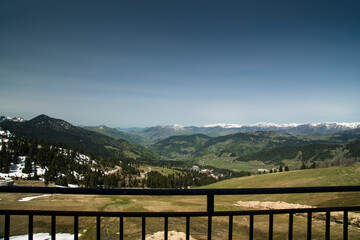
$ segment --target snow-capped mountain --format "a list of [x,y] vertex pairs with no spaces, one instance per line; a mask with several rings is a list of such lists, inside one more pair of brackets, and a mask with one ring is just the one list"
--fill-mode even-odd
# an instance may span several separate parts
[[26,120],[20,117],[13,117],[13,118],[5,116],[0,116],[0,122],[4,122],[8,121],[15,122],[22,122],[26,121]]
[[348,123],[323,122],[325,123],[307,123],[301,124],[295,123],[285,124],[265,123],[261,123],[245,125],[234,124],[222,123],[212,124],[200,126],[203,127],[207,127],[207,128],[211,127],[232,128],[252,127],[267,128],[287,128],[303,126],[314,127],[314,128],[318,127],[335,128],[343,128],[352,129],[359,128],[360,126],[360,122]]
[[224,128],[240,128],[244,125],[235,124],[221,123],[217,123],[215,124],[204,125],[200,127],[211,128],[217,127]]
[[262,131],[273,131],[298,135],[307,134],[330,134],[342,131],[350,130],[360,128],[360,122],[346,123],[325,122],[323,123],[306,123],[302,124],[294,123],[286,124],[264,123],[260,123],[248,125],[230,124],[219,123],[215,124],[206,125],[200,126],[203,128],[216,128],[231,129],[235,130],[239,132]]
[[171,129],[176,131],[180,131],[184,130],[184,126],[183,126],[179,124],[174,124],[172,125],[168,125],[164,126],[160,125],[155,127],[162,128]]

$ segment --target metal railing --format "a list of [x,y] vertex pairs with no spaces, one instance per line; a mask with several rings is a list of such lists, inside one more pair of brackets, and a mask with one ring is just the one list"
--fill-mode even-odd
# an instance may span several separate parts
[[234,216],[249,216],[249,239],[253,239],[254,235],[254,216],[259,215],[269,215],[268,239],[273,239],[274,215],[281,214],[288,214],[289,218],[288,239],[293,239],[293,218],[294,214],[303,213],[307,214],[307,239],[311,239],[312,233],[312,214],[316,212],[325,212],[325,239],[330,239],[330,212],[343,212],[343,239],[348,239],[348,211],[360,211],[360,206],[320,208],[284,209],[274,210],[257,210],[235,211],[214,211],[214,196],[219,195],[282,194],[305,193],[353,192],[360,192],[360,186],[338,186],[336,187],[308,187],[286,188],[250,188],[228,189],[133,189],[69,188],[29,187],[0,187],[0,192],[15,193],[41,193],[103,195],[155,195],[160,196],[183,195],[207,195],[207,210],[198,212],[111,212],[77,211],[57,211],[35,210],[8,210],[4,209],[0,210],[0,215],[5,215],[4,239],[10,239],[10,215],[23,215],[28,216],[28,239],[33,240],[33,217],[38,215],[43,216],[51,216],[51,239],[55,240],[56,236],[56,216],[70,216],[74,217],[74,240],[78,239],[78,231],[79,217],[96,217],[96,238],[100,240],[101,234],[101,217],[119,217],[119,239],[124,239],[124,217],[136,217],[141,218],[142,234],[142,239],[145,240],[146,234],[146,219],[155,217],[160,218],[164,218],[164,239],[168,240],[168,219],[171,217],[186,217],[186,239],[190,239],[190,218],[195,217],[208,217],[208,222],[207,239],[212,239],[212,217],[225,216],[229,218],[228,235],[229,240],[233,239],[233,220]]

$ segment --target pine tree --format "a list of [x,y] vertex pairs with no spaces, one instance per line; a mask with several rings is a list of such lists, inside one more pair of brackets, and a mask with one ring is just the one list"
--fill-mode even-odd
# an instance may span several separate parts
[[307,169],[307,167],[303,161],[302,164],[300,168],[301,169]]
[[316,167],[316,163],[314,162],[312,163],[310,168],[313,169],[317,168]]
[[32,173],[32,162],[30,157],[29,156],[25,158],[25,166],[23,170],[22,169],[23,173],[30,173],[28,174]]

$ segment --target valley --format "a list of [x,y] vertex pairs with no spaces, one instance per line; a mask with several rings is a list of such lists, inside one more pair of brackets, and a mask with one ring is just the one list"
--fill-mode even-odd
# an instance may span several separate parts
[[[240,125],[224,125],[218,124],[199,127],[184,127],[180,125],[168,126],[159,126],[141,129],[125,129],[121,131],[115,128],[109,128],[103,125],[98,127],[76,127],[61,119],[55,119],[45,115],[40,115],[30,120],[19,118],[1,117],[0,127],[14,135],[29,139],[42,139],[52,142],[60,142],[76,151],[94,158],[103,158],[101,165],[106,168],[114,168],[119,159],[126,159],[138,165],[150,165],[170,168],[174,167],[191,169],[195,164],[204,169],[222,169],[227,171],[252,173],[276,171],[286,167],[290,170],[309,168],[322,168],[331,166],[352,165],[360,159],[359,144],[360,130],[358,123],[346,124],[325,123],[321,124],[299,124],[277,125],[272,124]],[[304,134],[308,132],[312,134]]]
[[[199,127],[160,126],[134,131],[129,130],[126,134],[142,138],[141,144],[155,154],[162,160],[181,161],[186,163],[227,169],[235,171],[249,171],[255,173],[260,169],[269,169],[288,166],[292,169],[300,169],[303,162],[309,166],[322,167],[352,164],[358,160],[360,155],[354,152],[358,144],[355,140],[360,137],[358,124],[333,124],[298,124],[280,125],[258,124],[253,126],[223,125],[218,124]],[[124,133],[115,129],[111,129],[111,134],[107,133],[106,127],[92,127],[93,131],[114,136],[114,132]]]

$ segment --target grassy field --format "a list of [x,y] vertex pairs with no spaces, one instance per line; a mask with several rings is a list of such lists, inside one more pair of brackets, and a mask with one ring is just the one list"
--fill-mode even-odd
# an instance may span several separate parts
[[[76,195],[62,195],[54,194],[37,198],[26,202],[18,202],[23,197],[35,196],[41,194],[27,194],[1,193],[0,209],[26,209],[96,211],[156,211],[160,212],[169,211],[206,211],[206,196],[116,196]],[[275,187],[323,186],[360,185],[360,165],[349,167],[336,167],[321,169],[303,170],[252,176],[226,180],[202,188],[242,188]],[[295,194],[251,196],[215,196],[215,211],[230,210],[243,210],[247,208],[235,206],[236,201],[283,201],[289,203],[296,203],[320,207],[331,206],[339,206],[360,205],[360,193],[323,193],[319,194]],[[118,239],[118,232],[119,220],[115,218],[102,218],[101,226],[103,239]],[[126,239],[141,239],[141,219],[135,218],[125,218],[125,233]],[[287,239],[288,215],[275,215],[274,239]],[[191,218],[191,235],[197,239],[206,239],[207,219],[203,218]],[[248,216],[240,217],[234,217],[234,239],[247,238],[249,221]],[[83,217],[79,221],[82,239],[95,239],[95,219]],[[228,218],[215,217],[213,223],[214,239],[227,239]],[[11,216],[11,235],[27,234],[27,216]],[[268,216],[255,216],[255,239],[263,239],[268,230]],[[301,216],[294,216],[294,239],[306,239],[306,218]],[[44,216],[34,216],[34,232],[50,232],[50,217]],[[72,218],[64,217],[57,217],[57,232],[73,233]],[[157,218],[148,218],[146,232],[149,234],[163,230],[163,219]],[[324,221],[313,219],[313,239],[324,239],[324,231],[325,225]],[[169,230],[185,232],[185,218],[169,218]],[[342,239],[342,224],[332,223],[331,228],[332,239]],[[358,227],[349,226],[349,239],[360,239],[360,232]],[[44,186],[39,182],[19,181],[15,183],[21,185]],[[4,218],[0,215],[0,234],[3,235]]]
[[257,173],[258,169],[270,169],[276,166],[273,165],[269,165],[262,163],[264,162],[256,161],[241,162],[239,161],[232,161],[235,160],[229,157],[227,158],[221,157],[223,158],[221,158],[209,155],[206,156],[202,158],[196,159],[196,162],[200,165],[214,166],[214,167],[236,171],[248,171],[253,173]]

